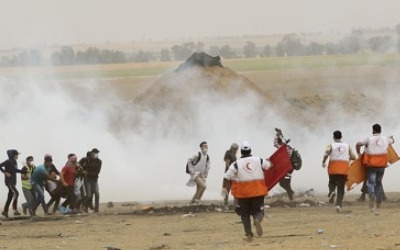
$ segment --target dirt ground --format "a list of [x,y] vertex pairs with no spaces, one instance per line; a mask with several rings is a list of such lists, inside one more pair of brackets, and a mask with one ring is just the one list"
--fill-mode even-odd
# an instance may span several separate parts
[[[105,249],[113,247],[123,249],[266,249],[400,249],[400,230],[398,226],[400,219],[400,194],[388,194],[389,200],[377,216],[369,211],[367,202],[355,202],[355,196],[345,197],[344,209],[351,213],[337,214],[333,205],[324,204],[320,206],[302,207],[274,207],[266,209],[266,215],[263,221],[264,233],[263,237],[255,237],[252,242],[243,241],[244,235],[242,225],[239,217],[233,211],[225,212],[217,210],[211,212],[187,213],[180,213],[165,215],[158,213],[145,213],[140,215],[134,212],[140,211],[148,206],[141,203],[126,207],[126,203],[114,204],[114,208],[108,208],[103,204],[101,213],[97,214],[64,216],[60,215],[42,216],[36,221],[31,221],[27,219],[19,219],[3,220],[0,229],[0,249]],[[172,206],[170,202],[157,204],[156,206]],[[182,205],[182,201],[173,205]],[[321,235],[316,232],[322,230]]]

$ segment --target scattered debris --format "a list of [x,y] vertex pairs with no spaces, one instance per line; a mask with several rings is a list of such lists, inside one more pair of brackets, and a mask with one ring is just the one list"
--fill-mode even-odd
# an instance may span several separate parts
[[191,213],[187,213],[189,214],[184,214],[183,213],[182,218],[195,217],[195,215]]
[[307,203],[301,203],[297,205],[300,207],[310,207],[311,205]]
[[101,248],[106,248],[108,250],[120,250],[122,249],[117,247],[111,246],[104,246]]
[[324,231],[322,229],[318,229],[317,232],[317,234],[322,234]]
[[113,202],[108,202],[107,205],[108,208],[113,208],[114,206]]
[[168,246],[166,244],[163,244],[155,246],[149,248],[149,250],[157,250],[166,248]]
[[171,233],[164,233],[163,236],[171,236]]

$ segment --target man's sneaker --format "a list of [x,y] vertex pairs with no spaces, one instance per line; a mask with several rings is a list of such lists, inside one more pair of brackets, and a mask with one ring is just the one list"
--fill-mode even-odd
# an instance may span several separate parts
[[244,239],[245,241],[250,242],[253,240],[253,234],[252,233],[244,235],[246,236]]
[[58,209],[59,212],[64,215],[66,211],[65,212],[66,208],[62,206],[61,205]]
[[19,216],[22,214],[17,210],[14,211],[14,216]]
[[339,206],[336,206],[336,211],[337,213],[341,213],[342,211],[342,210],[341,206],[337,205]]
[[23,210],[23,214],[26,215],[27,215],[27,207],[26,206],[22,206]]
[[0,214],[7,218],[9,218],[8,213],[9,212],[4,211]]
[[331,192],[329,196],[329,203],[332,204],[333,204],[336,196],[336,193],[335,192]]
[[365,202],[365,195],[361,195],[357,200],[359,202]]
[[369,203],[369,207],[373,213],[374,211],[375,213],[376,199],[374,196],[371,196],[370,199]]
[[188,204],[191,205],[200,205],[200,200],[193,200]]
[[261,222],[257,219],[254,220],[254,225],[256,229],[256,232],[258,236],[262,236],[263,234],[263,229],[261,223]]

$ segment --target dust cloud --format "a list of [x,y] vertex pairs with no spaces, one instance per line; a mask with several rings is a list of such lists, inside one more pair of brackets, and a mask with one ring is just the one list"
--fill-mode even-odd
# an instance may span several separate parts
[[[224,166],[222,156],[232,142],[251,141],[254,155],[268,157],[274,152],[273,142],[274,128],[279,127],[292,141],[291,145],[299,150],[303,158],[303,169],[294,173],[293,184],[295,191],[303,191],[312,188],[321,194],[327,192],[327,173],[320,165],[326,145],[331,142],[332,132],[337,129],[343,132],[344,138],[353,148],[357,141],[371,134],[371,125],[378,122],[382,125],[384,135],[396,135],[400,128],[396,117],[399,104],[397,75],[388,75],[382,82],[367,84],[362,88],[358,85],[345,87],[332,91],[333,96],[328,106],[305,109],[297,108],[279,95],[266,101],[266,96],[253,89],[246,92],[247,80],[233,76],[223,88],[215,88],[222,79],[205,74],[199,68],[193,68],[182,73],[169,74],[162,90],[168,89],[168,81],[174,83],[175,98],[168,97],[168,91],[163,95],[155,96],[150,103],[160,100],[159,108],[153,109],[147,104],[136,102],[130,104],[120,98],[114,88],[105,88],[95,81],[76,83],[60,83],[56,81],[40,80],[28,76],[22,79],[14,78],[0,78],[0,151],[5,160],[7,148],[17,148],[20,152],[19,169],[27,155],[34,155],[36,165],[41,164],[44,153],[52,154],[58,169],[62,168],[69,153],[75,153],[81,158],[93,147],[99,148],[103,166],[99,180],[101,201],[149,201],[190,199],[195,190],[184,185],[189,177],[185,172],[186,159],[198,152],[198,144],[204,140],[208,141],[211,167],[204,199],[219,199]],[[399,171],[397,164],[387,169],[384,180],[385,191],[399,191],[397,178]],[[358,105],[362,108],[354,110],[351,102],[344,106],[340,96],[364,98]],[[379,107],[372,113],[362,111],[372,102]],[[0,201],[5,202],[6,190],[1,188]],[[238,88],[232,93],[226,94],[226,88]],[[159,88],[162,83],[158,82],[149,89]],[[283,191],[278,187],[273,192]],[[172,101],[180,101],[174,106]],[[20,202],[24,200],[21,192]],[[20,190],[20,180],[17,185]],[[354,192],[359,192],[358,186]]]

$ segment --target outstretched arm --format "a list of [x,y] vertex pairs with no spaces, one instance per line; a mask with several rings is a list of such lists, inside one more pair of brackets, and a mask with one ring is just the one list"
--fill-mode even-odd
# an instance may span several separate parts
[[326,166],[326,162],[331,152],[332,148],[331,144],[330,143],[327,147],[327,148],[323,157],[322,163],[322,167],[325,168]]

